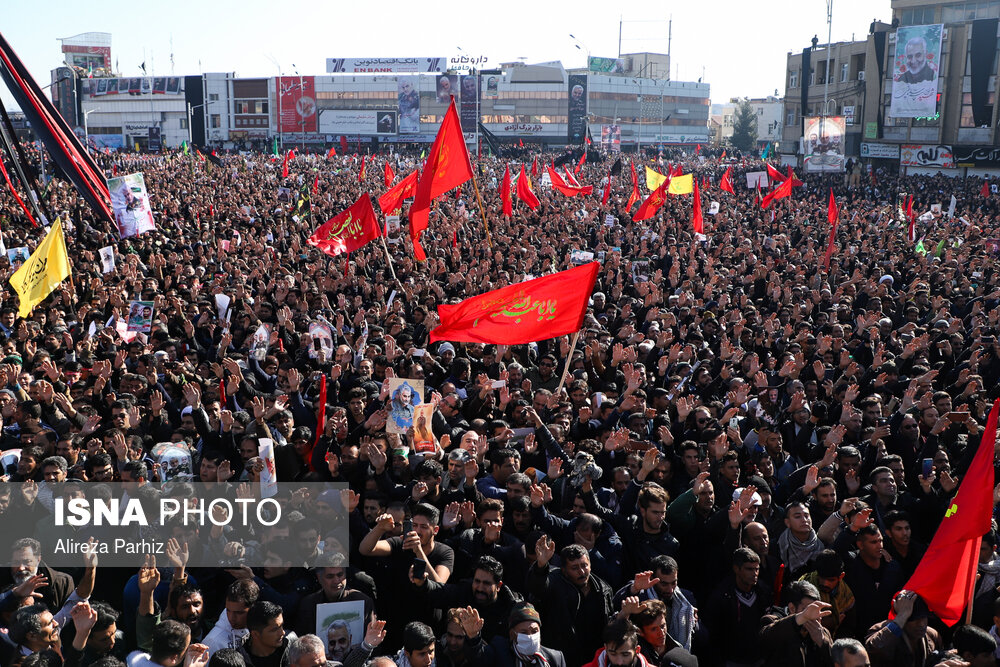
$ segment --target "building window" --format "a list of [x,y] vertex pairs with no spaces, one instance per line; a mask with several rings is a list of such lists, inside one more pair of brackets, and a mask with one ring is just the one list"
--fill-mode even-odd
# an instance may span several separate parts
[[795,126],[796,122],[796,113],[794,109],[787,111],[786,116],[786,126]]
[[799,71],[797,70],[789,73],[789,77],[788,88],[797,88],[799,85]]
[[849,75],[849,63],[844,63],[841,65],[840,82],[847,82]]
[[816,84],[816,80],[815,69],[811,69],[810,72],[809,81],[809,85],[812,86]]
[[183,117],[179,119],[180,125],[180,129],[184,129],[184,130],[188,129],[188,119]]
[[[975,124],[972,106],[971,92],[962,94],[962,102],[960,123],[960,127],[965,128],[972,128],[979,127]],[[992,121],[993,107],[995,99],[995,92],[989,92],[987,99],[987,114]]]
[[214,129],[221,127],[221,114],[212,114],[210,117],[210,127]]
[[214,93],[210,93],[209,96],[209,101],[218,101],[219,99],[219,95]]

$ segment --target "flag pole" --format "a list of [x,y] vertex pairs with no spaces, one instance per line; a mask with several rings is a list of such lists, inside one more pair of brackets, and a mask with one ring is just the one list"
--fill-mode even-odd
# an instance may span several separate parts
[[481,213],[483,220],[487,238],[488,245],[492,250],[492,241],[488,222],[481,199],[477,181],[475,174],[475,170],[472,170],[472,179],[479,209]]
[[396,275],[394,271],[393,264],[387,246],[384,235],[381,235],[380,237],[383,248],[384,249],[387,261],[393,280],[396,281],[402,288],[402,286]]
[[568,375],[570,366],[580,334],[579,330],[574,333],[571,340],[570,349],[566,360],[561,378],[558,386],[554,393],[557,396],[563,388]]
[[[965,618],[965,624],[967,625],[971,624],[971,619],[972,615],[976,581],[977,581],[977,576],[974,572],[970,582],[968,593],[966,597],[967,602]],[[975,546],[971,553],[978,555],[982,541],[982,537],[981,536],[975,539]]]

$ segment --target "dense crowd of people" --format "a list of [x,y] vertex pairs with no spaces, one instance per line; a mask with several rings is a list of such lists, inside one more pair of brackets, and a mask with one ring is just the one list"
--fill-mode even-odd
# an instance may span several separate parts
[[[4,482],[0,513],[45,516],[55,495],[86,494],[107,481],[156,488],[169,475],[256,491],[264,466],[258,441],[270,438],[279,483],[339,482],[344,493],[310,500],[288,495],[288,519],[255,537],[259,568],[222,549],[218,567],[187,566],[190,555],[216,552],[219,531],[175,528],[165,556],[134,569],[101,566],[99,555],[63,572],[44,561],[55,535],[0,535],[0,552],[8,556],[0,602],[0,661],[3,665],[100,667],[141,666],[517,666],[996,665],[1000,575],[996,532],[984,535],[969,622],[947,628],[905,587],[977,451],[1000,378],[997,200],[980,195],[981,181],[894,174],[804,175],[792,198],[763,210],[743,174],[765,169],[758,158],[723,161],[688,151],[626,157],[605,206],[600,201],[614,156],[582,164],[575,177],[595,193],[569,198],[532,179],[541,207],[501,215],[500,184],[508,159],[473,156],[489,237],[471,183],[436,202],[423,243],[429,260],[415,262],[405,223],[350,256],[328,257],[305,242],[312,231],[366,193],[381,195],[387,161],[400,179],[421,164],[417,154],[385,154],[362,156],[299,153],[283,178],[281,157],[240,153],[209,161],[181,154],[96,156],[108,175],[143,172],[158,230],[122,240],[60,179],[40,183],[45,208],[66,222],[74,276],[23,320],[5,266],[0,314]],[[578,251],[591,252],[602,266],[576,347],[567,336],[516,346],[428,341],[440,305],[574,266]],[[691,231],[692,196],[671,197],[653,220],[632,222],[630,159],[639,173],[679,163],[702,183],[703,203],[720,202],[699,240]],[[433,407],[428,449],[412,429],[395,434],[391,379],[406,378]],[[5,247],[35,246],[41,237],[6,189],[0,205]],[[317,604],[350,601],[364,603],[364,635],[335,620],[317,634]],[[152,330],[126,341],[113,324],[135,300],[153,302]],[[909,194],[919,214],[957,197],[955,215],[937,212],[918,221],[919,251],[898,211]],[[841,210],[831,264],[824,268],[831,188]],[[349,545],[332,549],[332,515],[348,523]],[[329,350],[309,333],[316,321],[333,331]],[[116,247],[115,269],[104,273],[98,249]],[[717,188],[729,167],[736,195]],[[527,154],[543,168],[560,153]],[[229,297],[228,316],[219,317],[218,294]]]

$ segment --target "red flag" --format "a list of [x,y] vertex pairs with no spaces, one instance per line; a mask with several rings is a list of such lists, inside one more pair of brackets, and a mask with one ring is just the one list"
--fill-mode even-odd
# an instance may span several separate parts
[[585,141],[588,146],[592,144],[592,141],[589,135],[589,134],[585,137]]
[[305,461],[310,471],[315,471],[312,461],[312,453],[323,434],[325,429],[325,416],[327,397],[327,387],[326,376],[324,372],[320,379],[320,386],[318,400],[318,410],[316,430],[313,441],[308,450],[304,455]]
[[331,146],[329,151],[327,155],[327,159],[329,159],[336,156],[336,151],[334,146]]
[[[587,195],[593,193],[593,187],[589,186],[569,185],[552,167],[546,167],[547,171],[550,176],[552,187],[564,195],[571,197],[579,195]],[[571,176],[571,172],[567,171],[567,176]]]
[[720,189],[735,195],[734,189],[732,185],[731,178],[731,167],[729,167],[724,174],[720,182]]
[[362,161],[359,172],[359,178],[358,176],[359,183],[363,182],[366,176],[366,160],[367,156],[362,156]]
[[906,216],[908,220],[908,239],[911,243],[916,241],[915,219],[916,217],[913,212],[913,197],[911,194],[907,200],[906,211]]
[[787,176],[775,168],[768,162],[766,165],[768,175],[770,182],[775,183],[780,183],[784,182],[787,178]]
[[726,158],[727,152],[725,149],[724,150],[720,158],[720,160],[724,160]]
[[980,193],[983,198],[989,198],[991,193],[991,189],[988,180],[984,180]]
[[227,403],[225,381],[224,379],[220,379],[219,381],[220,401],[222,409],[226,409]]
[[345,135],[341,135],[340,138],[341,153],[346,154],[348,151],[348,144],[347,139]]
[[904,586],[905,590],[916,592],[946,625],[953,626],[961,620],[963,610],[970,601],[976,577],[980,543],[983,535],[990,530],[993,505],[994,469],[993,461],[1000,399],[994,403],[974,458],[929,546],[913,574]]
[[533,161],[531,169],[531,175],[533,178],[537,178],[539,174],[538,168],[537,157]]
[[639,221],[651,218],[656,213],[666,200],[666,192],[670,181],[664,180],[658,188],[652,192],[640,206],[633,218],[634,221]]
[[609,168],[609,170],[607,177],[607,181],[602,198],[602,207],[607,205],[608,200],[612,182],[612,176]]
[[501,195],[503,207],[503,214],[508,217],[512,216],[511,178],[509,166],[506,166],[501,189]]
[[477,342],[508,345],[514,345],[549,339],[580,331],[599,267],[596,261],[584,265],[528,281],[512,285],[467,299],[458,304],[437,306],[441,324],[430,332],[430,341]]
[[211,202],[209,205],[209,215],[210,217],[214,217],[214,206]]
[[537,208],[540,204],[539,200],[533,192],[528,181],[523,164],[516,185],[516,191],[517,197],[533,210]]
[[584,151],[574,171],[575,174],[579,174],[580,171],[586,160],[587,153]]
[[381,228],[377,220],[369,195],[365,192],[353,205],[321,226],[307,239],[307,243],[334,257],[345,252],[349,253],[362,247],[371,241],[381,236]]
[[319,186],[319,177],[318,174],[315,178],[314,183],[312,189],[312,191],[314,194],[318,192]]
[[566,174],[569,185],[576,187],[580,187],[580,183],[576,179],[574,175],[568,168],[568,166],[564,166],[564,173]]
[[671,177],[682,176],[683,174],[683,170],[682,166],[679,162],[678,165],[675,166],[673,171],[670,175]]
[[565,180],[555,171],[553,167],[547,166],[546,168],[553,186],[557,185],[566,186],[567,184]]
[[791,165],[788,165],[786,179],[791,179],[793,187],[799,187],[803,185],[803,182],[797,179],[794,175]]
[[823,265],[824,270],[828,269],[834,248],[834,244],[838,225],[839,211],[833,193],[832,188],[830,188],[830,195],[828,207],[828,221],[831,226],[829,237],[828,246],[824,256]]
[[637,174],[635,168],[634,163],[630,161],[630,166],[632,181],[632,191],[625,210],[631,210],[632,206],[637,202],[640,196]]
[[286,154],[283,161],[282,170],[282,177],[287,178],[289,174],[289,167],[288,169],[289,160],[293,157],[293,153],[290,149]]
[[384,215],[388,215],[397,210],[401,209],[404,200],[415,195],[418,176],[418,170],[414,171],[378,198],[379,205]]
[[774,200],[789,197],[791,196],[793,183],[792,179],[788,179],[765,197],[761,203],[762,208],[767,209]]
[[391,188],[392,183],[395,178],[395,174],[388,161],[387,161],[384,169],[385,185],[386,188]]
[[521,139],[519,139],[519,147],[523,148],[524,147],[523,140]]
[[756,185],[756,196],[757,202],[759,205],[762,201],[762,198],[760,185],[760,181],[758,178]]
[[698,183],[695,180],[693,194],[693,205],[692,226],[693,232],[697,235],[704,235],[702,209],[700,192]]
[[696,149],[695,154],[696,156],[700,154],[700,150],[701,148],[700,144],[696,144]]
[[430,203],[435,198],[473,178],[473,172],[455,104],[453,97],[433,144],[417,186],[414,202],[409,211],[410,225],[410,234],[416,258],[422,261],[426,259],[426,255],[419,241],[421,235],[428,226]]

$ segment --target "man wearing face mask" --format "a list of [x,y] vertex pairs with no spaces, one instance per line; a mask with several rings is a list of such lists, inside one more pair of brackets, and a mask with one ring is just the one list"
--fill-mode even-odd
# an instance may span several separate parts
[[490,644],[494,664],[498,667],[566,667],[567,663],[562,652],[541,646],[541,626],[539,613],[533,605],[526,603],[514,608],[508,620],[509,632],[507,638],[497,637]]

